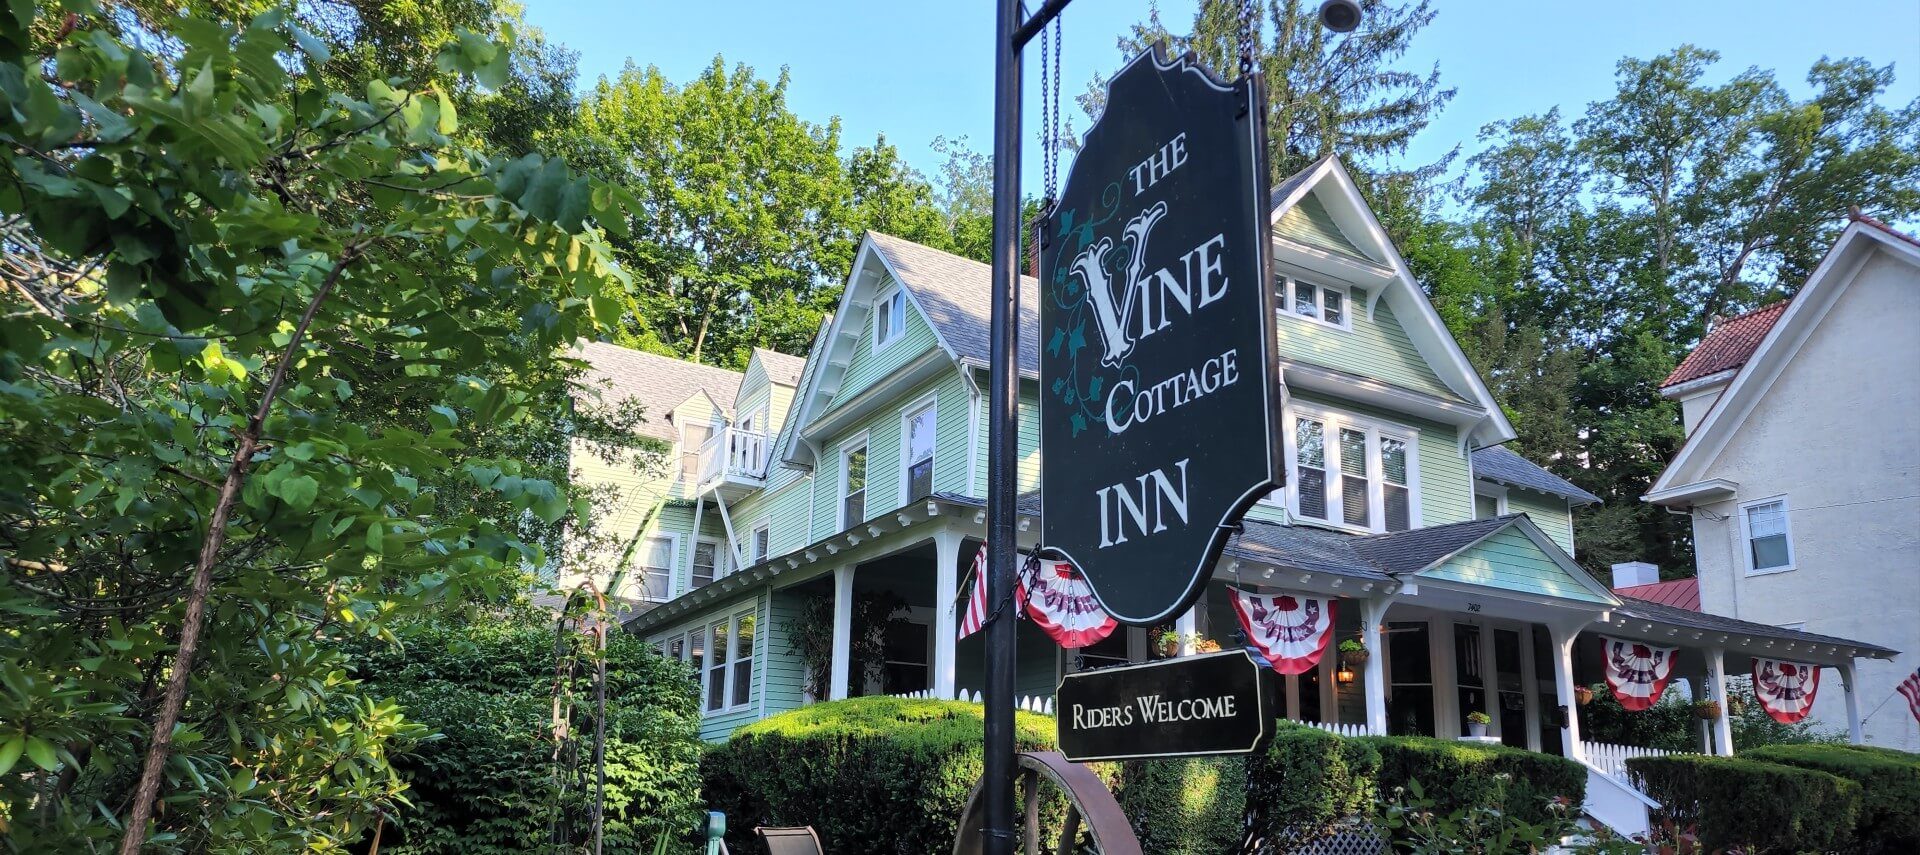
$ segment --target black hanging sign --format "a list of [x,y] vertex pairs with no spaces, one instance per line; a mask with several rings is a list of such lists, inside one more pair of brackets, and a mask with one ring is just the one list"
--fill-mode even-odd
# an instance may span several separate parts
[[1123,624],[1153,625],[1184,611],[1198,597],[1234,523],[1253,502],[1282,485],[1273,297],[1268,272],[1268,203],[1262,95],[1257,75],[1228,85],[1188,57],[1169,62],[1157,44],[1110,79],[1103,114],[1087,134],[1041,240],[1040,324],[1042,544],[1077,567],[1104,608]]
[[1066,675],[1056,691],[1057,740],[1062,754],[1076,762],[1247,753],[1260,749],[1272,732],[1274,717],[1263,682],[1271,673],[1243,649],[1220,653],[1176,658],[1149,664],[1115,667]]

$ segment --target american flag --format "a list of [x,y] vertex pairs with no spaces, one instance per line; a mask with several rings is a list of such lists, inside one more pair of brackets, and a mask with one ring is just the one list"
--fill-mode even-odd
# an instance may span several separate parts
[[1910,675],[1900,683],[1897,690],[1906,698],[1910,711],[1917,721],[1920,721],[1920,668]]
[[987,547],[982,544],[974,559],[970,571],[974,579],[967,602],[967,607],[958,629],[958,638],[964,639],[980,629],[985,620],[987,612]]

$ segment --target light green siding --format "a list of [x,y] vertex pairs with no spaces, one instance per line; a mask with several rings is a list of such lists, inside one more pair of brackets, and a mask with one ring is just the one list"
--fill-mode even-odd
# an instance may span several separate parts
[[[873,324],[877,313],[869,306],[862,323],[847,370],[825,412],[829,412],[834,408],[853,398],[930,349],[938,346],[935,333],[908,299],[903,332],[899,338],[889,343],[876,352],[873,347]],[[892,279],[880,286],[878,293],[891,287]]]
[[802,617],[803,597],[791,590],[777,590],[770,593],[767,665],[764,670],[765,714],[771,715],[803,706],[805,698],[806,669],[804,661],[791,651],[791,641]]
[[1451,426],[1314,393],[1294,390],[1291,396],[1297,401],[1409,427],[1419,431],[1418,470],[1422,527],[1466,521],[1473,518],[1473,496],[1469,461],[1461,452],[1457,429]]
[[864,439],[867,449],[867,491],[864,510],[868,519],[896,510],[910,497],[903,496],[904,474],[902,432],[905,415],[931,399],[936,405],[935,490],[943,490],[964,484],[969,466],[964,450],[965,425],[970,411],[965,384],[956,371],[922,384],[867,416],[825,445],[816,467],[810,540],[828,537],[843,529],[838,518],[844,471],[844,453]]
[[1479,585],[1506,590],[1593,603],[1606,603],[1604,599],[1581,583],[1517,528],[1509,526],[1438,567],[1420,574],[1424,577]]
[[1316,193],[1309,192],[1274,224],[1275,235],[1303,244],[1361,260],[1374,261],[1351,242],[1319,199]]
[[1557,544],[1571,556],[1574,552],[1574,539],[1571,513],[1567,500],[1561,497],[1518,488],[1509,488],[1507,495],[1507,505],[1509,513],[1524,513]]
[[[721,606],[715,606],[702,610],[697,618],[690,619],[648,635],[649,643],[659,643],[694,630],[703,630],[713,622],[743,612],[750,612],[755,619],[753,676],[747,703],[729,710],[705,713],[706,693],[703,681],[700,701],[702,713],[700,735],[702,739],[710,741],[724,740],[737,728],[762,718],[763,674],[768,665],[769,650],[784,649],[771,646],[768,596],[762,592],[738,597]],[[710,676],[702,673],[701,680]]]
[[934,487],[936,491],[966,495],[970,493],[969,480],[973,468],[968,440],[973,434],[973,408],[971,388],[962,372],[956,369],[937,384],[938,410]]
[[[1386,298],[1379,300],[1370,319],[1366,309],[1368,293],[1353,289],[1347,308],[1352,329],[1339,329],[1283,311],[1278,322],[1278,351],[1281,358],[1330,368],[1455,401],[1463,399],[1442,383],[1408,337]],[[1306,281],[1317,281],[1311,276],[1305,276]]]
[[[1025,494],[1040,488],[1039,426],[1040,408],[1034,386],[1022,383],[1018,408],[1018,491]],[[983,400],[978,411],[975,443],[980,462],[973,474],[973,488],[969,495],[985,497],[987,470],[986,465],[989,435],[989,416],[987,403]]]

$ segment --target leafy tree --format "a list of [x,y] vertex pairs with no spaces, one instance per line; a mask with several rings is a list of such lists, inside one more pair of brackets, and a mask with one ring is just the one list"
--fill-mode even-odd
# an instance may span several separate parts
[[[11,846],[27,852],[101,847],[263,851],[340,849],[403,803],[390,758],[425,734],[390,704],[377,701],[350,676],[334,638],[393,638],[397,620],[445,602],[516,594],[543,551],[516,530],[521,515],[557,524],[570,510],[567,492],[510,455],[471,454],[462,436],[509,437],[566,384],[562,348],[608,327],[622,314],[626,287],[593,220],[620,234],[619,193],[538,155],[498,161],[459,144],[458,106],[447,88],[376,78],[357,91],[334,86],[328,44],[276,9],[236,26],[188,13],[151,32],[74,0],[62,10],[15,3],[0,25],[0,222],[9,288],[0,299],[0,559],[0,775]],[[435,58],[441,75],[495,80],[505,47],[464,31]]]

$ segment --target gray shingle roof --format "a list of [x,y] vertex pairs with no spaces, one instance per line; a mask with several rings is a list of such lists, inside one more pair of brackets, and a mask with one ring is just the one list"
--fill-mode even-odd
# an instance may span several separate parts
[[1225,549],[1226,555],[1307,572],[1327,573],[1376,581],[1388,581],[1389,577],[1358,554],[1354,547],[1355,537],[1306,526],[1291,526],[1246,519],[1241,530],[1230,539]]
[[1575,504],[1597,504],[1602,501],[1599,497],[1542,468],[1515,452],[1502,446],[1493,446],[1472,452],[1472,464],[1475,477],[1521,487],[1567,498]]
[[1272,187],[1270,197],[1270,206],[1277,206],[1285,197],[1291,193],[1307,180],[1308,175],[1333,155],[1329,154],[1318,159],[1301,170],[1277,183]]
[[1353,538],[1356,553],[1383,571],[1398,574],[1419,572],[1511,523],[1518,515],[1496,517]]
[[[1630,597],[1622,596],[1622,606],[1616,610],[1616,615],[1647,621],[1707,631],[1810,642],[1868,651],[1890,657],[1900,652],[1877,645],[1841,638],[1746,621],[1712,613],[1687,610]],[[1782,652],[1782,656],[1791,658],[1791,654]]]
[[790,386],[798,386],[806,361],[803,357],[790,355],[764,348],[755,347],[752,352],[754,357],[759,359],[770,381],[774,383]]
[[678,433],[669,420],[672,409],[703,390],[724,410],[731,410],[742,377],[741,373],[643,352],[603,342],[585,342],[575,352],[589,364],[575,396],[576,400],[596,401],[606,406],[616,406],[630,400],[638,401],[643,411],[637,432],[643,436],[668,441],[677,441]]
[[[941,339],[953,349],[957,358],[982,365],[990,364],[989,332],[991,285],[991,266],[889,235],[869,231],[874,248],[880,252],[888,265],[895,271]],[[1031,276],[1021,276],[1019,366],[1022,373],[1037,373],[1039,345],[1037,339],[1038,281]]]

